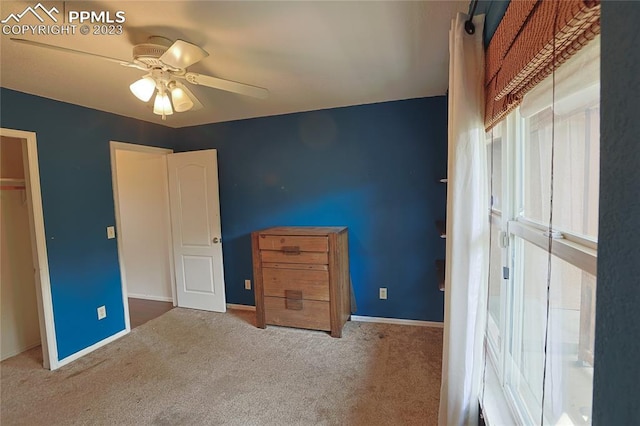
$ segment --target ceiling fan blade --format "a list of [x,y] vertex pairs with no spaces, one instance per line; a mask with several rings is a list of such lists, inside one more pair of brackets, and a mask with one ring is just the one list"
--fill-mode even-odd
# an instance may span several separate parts
[[129,67],[140,68],[139,66],[133,63],[105,56],[87,52],[51,45],[30,40],[15,38],[10,39],[15,42],[42,48],[84,56],[92,57]]
[[171,67],[179,69],[184,69],[210,55],[205,50],[194,44],[189,43],[182,40],[176,40],[169,48],[159,59],[163,63]]
[[232,81],[209,76],[191,72],[185,74],[186,80],[192,84],[201,85],[217,89],[262,99],[266,99],[269,95],[269,91],[267,89],[242,83]]
[[181,88],[187,95],[191,100],[193,103],[193,107],[188,110],[190,111],[196,111],[202,109],[203,107],[202,103],[198,100],[196,96],[189,90],[187,86],[181,83],[176,81],[175,83],[177,87]]

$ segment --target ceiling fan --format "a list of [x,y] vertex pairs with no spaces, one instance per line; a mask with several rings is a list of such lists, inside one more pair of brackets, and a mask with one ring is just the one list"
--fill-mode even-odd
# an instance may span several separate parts
[[172,42],[164,37],[152,36],[146,42],[133,46],[133,58],[131,62],[91,53],[18,38],[10,38],[15,42],[75,54],[94,57],[99,59],[117,63],[123,66],[135,68],[148,72],[143,77],[130,85],[131,92],[143,102],[147,102],[156,94],[152,111],[164,120],[175,111],[180,112],[199,109],[203,106],[195,96],[182,81],[226,91],[263,99],[267,98],[269,93],[267,89],[233,81],[187,71],[187,68],[210,55],[199,46],[182,40]]

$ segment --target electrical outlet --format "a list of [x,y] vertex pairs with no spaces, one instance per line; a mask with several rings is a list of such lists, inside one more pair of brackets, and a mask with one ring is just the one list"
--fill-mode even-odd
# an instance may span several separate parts
[[113,226],[108,226],[107,229],[107,238],[110,239],[114,239],[115,237],[115,227]]
[[104,305],[99,307],[98,306],[97,311],[98,319],[101,320],[105,318],[106,318],[107,314],[106,312],[106,308]]
[[380,288],[379,291],[379,298],[385,300],[387,299],[387,288]]
[[246,290],[250,290],[251,288],[251,280],[247,279],[244,281],[245,287]]

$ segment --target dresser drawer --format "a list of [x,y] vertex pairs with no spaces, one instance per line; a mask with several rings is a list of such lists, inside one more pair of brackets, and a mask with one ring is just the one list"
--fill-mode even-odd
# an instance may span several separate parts
[[296,299],[289,299],[277,297],[264,296],[265,319],[268,324],[331,331],[330,312],[330,302],[312,300]]
[[328,238],[323,236],[300,236],[278,235],[260,235],[258,242],[260,250],[267,250],[278,251],[292,256],[301,252],[328,252]]
[[324,252],[288,252],[268,250],[261,250],[260,255],[262,262],[267,263],[315,264],[322,264],[324,265],[328,264],[328,253]]
[[326,301],[330,301],[329,290],[329,272],[320,270],[306,270],[292,269],[270,268],[263,268],[263,276],[264,296],[284,297],[287,290],[300,292],[302,299]]

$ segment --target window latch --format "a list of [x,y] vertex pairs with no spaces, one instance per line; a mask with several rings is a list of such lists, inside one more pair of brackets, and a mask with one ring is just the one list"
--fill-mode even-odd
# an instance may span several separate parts
[[507,232],[502,231],[500,234],[500,247],[503,248],[507,248],[509,245],[509,236]]
[[550,232],[547,231],[543,232],[543,235],[548,238],[550,237],[553,239],[563,239],[564,237],[562,233],[558,231],[554,231]]

